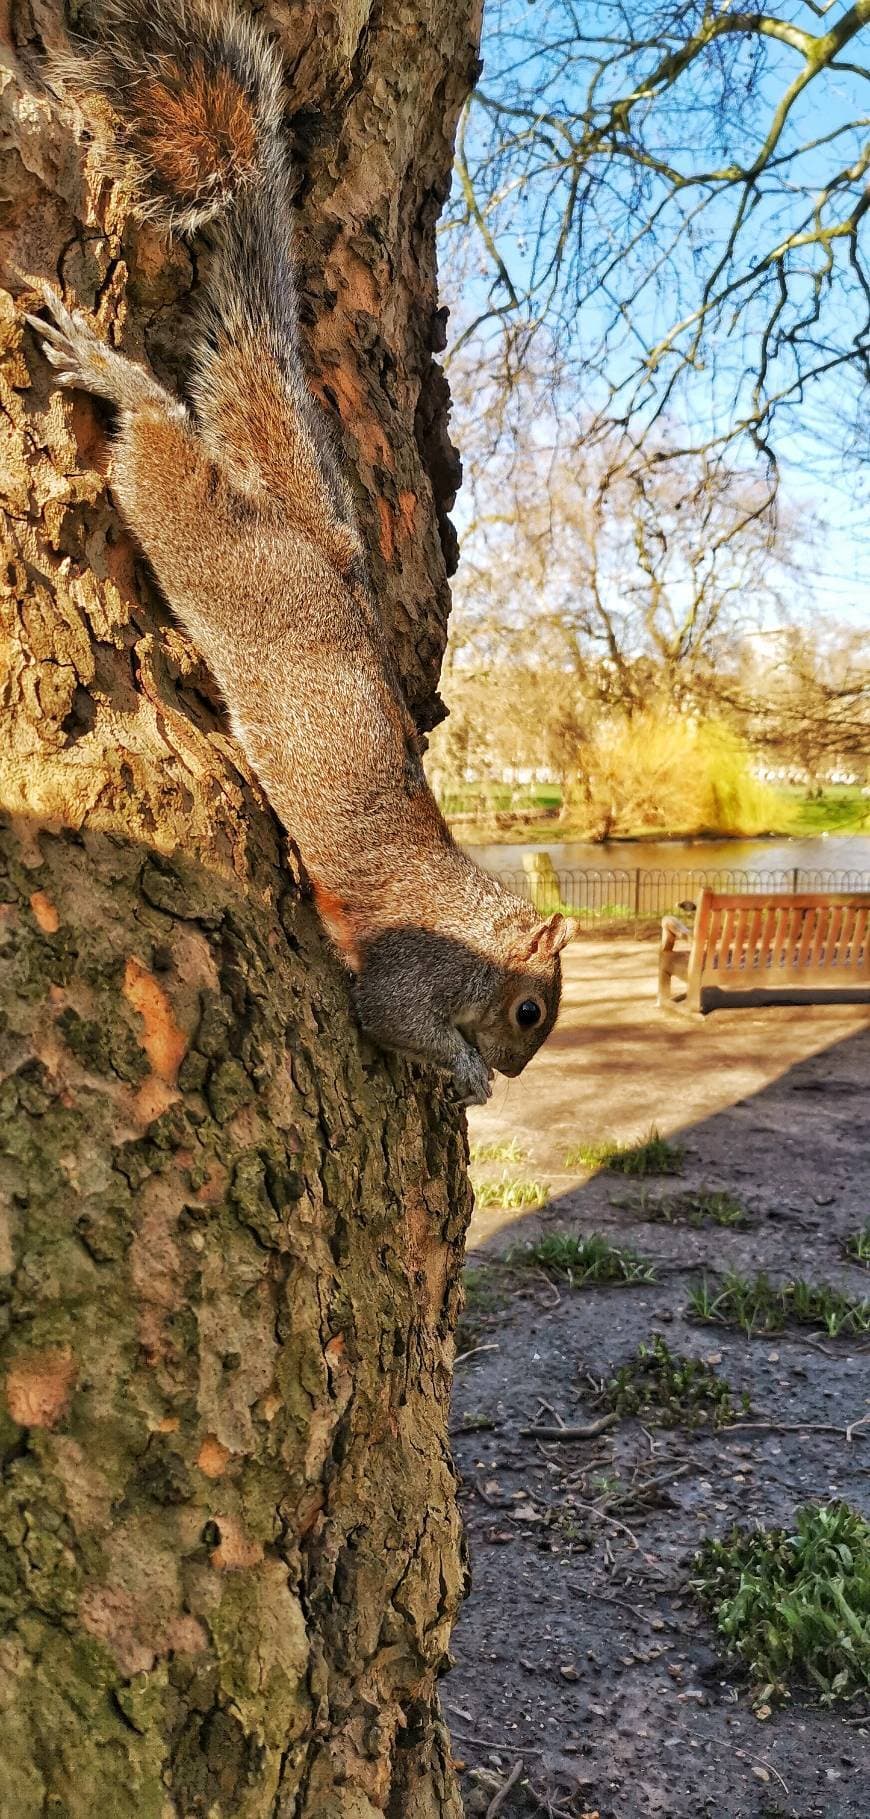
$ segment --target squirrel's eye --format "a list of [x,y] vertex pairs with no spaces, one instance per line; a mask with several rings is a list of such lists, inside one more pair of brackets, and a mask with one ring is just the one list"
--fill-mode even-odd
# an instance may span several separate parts
[[518,1025],[523,1028],[533,1028],[542,1018],[542,1006],[535,1000],[530,998],[520,1002],[516,1008],[515,1014]]

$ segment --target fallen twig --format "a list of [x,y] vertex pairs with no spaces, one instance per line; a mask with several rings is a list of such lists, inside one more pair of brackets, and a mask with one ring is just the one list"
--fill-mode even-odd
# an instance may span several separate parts
[[589,1600],[593,1599],[628,1611],[640,1621],[651,1625],[654,1619],[677,1633],[681,1633],[685,1627],[673,1619],[666,1616],[658,1609],[651,1615],[640,1607],[616,1596],[574,1585],[571,1589],[573,1595]]
[[486,1352],[499,1349],[499,1342],[491,1342],[477,1346],[457,1355],[454,1359],[454,1368],[463,1362],[479,1353]]
[[716,1431],[723,1433],[740,1430],[781,1432],[786,1433],[830,1433],[844,1438],[850,1443],[855,1432],[870,1420],[870,1413],[848,1424],[845,1428],[834,1423],[789,1423],[777,1421],[740,1421],[723,1425]]
[[758,1762],[754,1765],[763,1769],[769,1774],[773,1775],[780,1784],[787,1796],[789,1791],[787,1785],[778,1770],[769,1762]]
[[496,1819],[496,1815],[500,1812],[511,1790],[516,1784],[523,1772],[524,1766],[521,1756],[512,1769],[508,1778],[501,1788],[493,1797],[486,1810],[485,1819]]
[[641,1550],[639,1541],[628,1525],[611,1515],[608,1510],[601,1508],[597,1503],[574,1499],[575,1507],[585,1510],[618,1529],[628,1537],[634,1550],[640,1552],[643,1559],[649,1561],[650,1557]]
[[550,1426],[534,1425],[519,1429],[520,1436],[555,1441],[568,1441],[594,1438],[619,1422],[620,1416],[614,1411],[586,1425]]
[[508,1753],[524,1756],[542,1756],[545,1751],[541,1748],[532,1748],[526,1745],[516,1745],[490,1738],[483,1738],[458,1731],[451,1725],[449,1731],[451,1739],[483,1749],[495,1754]]

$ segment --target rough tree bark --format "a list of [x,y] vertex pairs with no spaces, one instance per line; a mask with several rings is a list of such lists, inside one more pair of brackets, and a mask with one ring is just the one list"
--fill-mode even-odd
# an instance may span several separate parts
[[[185,332],[198,257],[135,225],[102,174],[86,111],[58,103],[42,81],[42,46],[62,40],[57,0],[14,0],[0,11],[3,50],[1,428],[4,507],[0,1045],[0,1276],[3,1487],[0,1505],[0,1809],[4,1819],[166,1819],[199,1814],[228,1819],[435,1819],[460,1813],[436,1691],[464,1577],[445,1418],[467,1196],[464,1129],[432,1075],[366,1048],[352,1023],[347,980],[326,946],[282,835],[224,726],[209,675],[170,617],[112,505],[107,420],[89,398],[60,394],[21,319],[46,278],[95,312],[107,335],[183,386]],[[286,52],[306,327],[314,383],[337,419],[357,487],[377,592],[421,727],[435,719],[454,539],[446,515],[458,476],[437,349],[434,225],[448,185],[453,129],[475,65],[478,0],[294,0],[266,8]]]

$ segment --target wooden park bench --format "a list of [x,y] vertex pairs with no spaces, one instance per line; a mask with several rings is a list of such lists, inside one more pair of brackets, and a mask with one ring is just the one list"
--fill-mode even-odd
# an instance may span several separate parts
[[[702,890],[692,929],[672,915],[662,919],[658,996],[659,1006],[674,1006],[697,1014],[721,1004],[740,1005],[779,1003],[870,1001],[870,893],[811,893],[766,895]],[[687,980],[687,994],[677,1001],[672,998],[671,982],[675,978]]]

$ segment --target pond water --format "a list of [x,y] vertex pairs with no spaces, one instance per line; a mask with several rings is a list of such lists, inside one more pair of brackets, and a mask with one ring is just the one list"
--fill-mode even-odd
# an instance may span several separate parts
[[521,869],[525,853],[548,852],[558,871],[662,870],[673,871],[733,869],[760,872],[793,870],[845,872],[870,876],[870,834],[850,835],[829,834],[803,838],[771,837],[764,839],[619,840],[602,843],[549,841],[524,844],[469,845],[467,849],[482,866],[496,873]]

